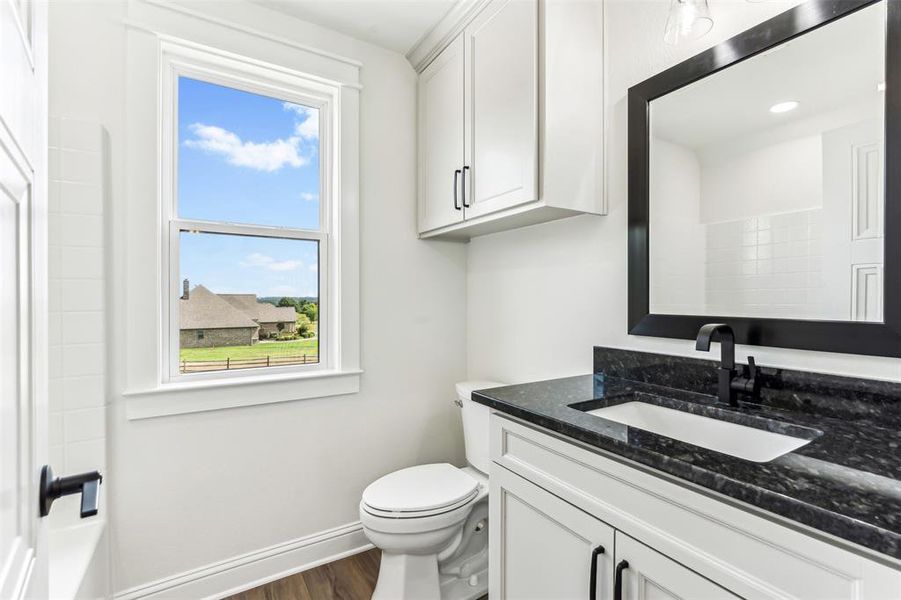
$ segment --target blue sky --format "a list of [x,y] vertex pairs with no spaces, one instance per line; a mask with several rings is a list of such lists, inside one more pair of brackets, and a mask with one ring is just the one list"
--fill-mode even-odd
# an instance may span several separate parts
[[[271,98],[182,77],[179,81],[179,105],[178,194],[179,216],[183,218],[301,228],[317,229],[319,218],[319,131],[317,110]],[[255,293],[261,296],[318,296],[317,243],[267,238],[182,233],[181,238],[181,276],[220,293]]]

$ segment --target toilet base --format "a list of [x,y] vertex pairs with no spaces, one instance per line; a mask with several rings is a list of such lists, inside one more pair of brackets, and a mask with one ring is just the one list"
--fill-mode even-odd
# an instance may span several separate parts
[[468,578],[457,578],[447,579],[442,576],[441,589],[441,600],[477,600],[488,594],[488,571],[487,567],[482,570],[473,574]]
[[383,553],[381,559],[377,584],[371,600],[476,600],[487,594],[488,580],[488,569],[484,568],[466,578],[439,576],[437,555],[414,555]]
[[394,554],[383,552],[381,558],[378,580],[371,600],[400,600],[404,599],[431,600],[441,600],[437,555],[433,554],[427,555]]

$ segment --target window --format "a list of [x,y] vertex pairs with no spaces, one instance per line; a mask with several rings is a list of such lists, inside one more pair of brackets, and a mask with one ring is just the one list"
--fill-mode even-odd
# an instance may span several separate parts
[[173,157],[175,164],[169,220],[169,379],[231,376],[235,372],[264,369],[309,370],[323,367],[328,314],[324,282],[328,260],[328,186],[323,185],[328,131],[321,125],[329,103],[302,89],[275,88],[258,82],[232,81],[222,74],[195,75],[188,70],[175,75]]
[[[124,140],[127,158],[122,223],[111,240],[124,264],[115,287],[123,318],[114,324],[114,351],[123,363],[127,419],[137,419],[355,393],[360,390],[359,151],[360,63],[309,48],[246,43],[254,34],[233,23],[227,29],[212,23],[201,26],[224,47],[215,48],[176,38],[171,31],[128,30],[128,102]],[[182,336],[182,306],[188,314]]]

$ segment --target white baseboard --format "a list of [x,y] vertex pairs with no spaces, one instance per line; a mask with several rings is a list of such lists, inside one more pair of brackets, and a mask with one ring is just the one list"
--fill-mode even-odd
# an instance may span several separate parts
[[135,600],[142,599],[167,600],[211,598],[221,598],[367,550],[373,547],[363,533],[360,522],[354,522],[343,526],[238,556],[119,592],[114,595],[115,600]]

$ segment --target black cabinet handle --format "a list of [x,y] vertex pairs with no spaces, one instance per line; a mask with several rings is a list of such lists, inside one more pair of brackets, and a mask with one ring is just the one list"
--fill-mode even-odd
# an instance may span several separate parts
[[597,560],[599,555],[605,553],[605,548],[601,545],[600,545],[593,549],[591,556],[591,558],[589,600],[596,600],[597,580]]
[[454,171],[453,190],[454,204],[455,210],[462,210],[462,208],[458,202],[458,178],[461,173],[460,168]]
[[81,506],[80,513],[81,519],[98,514],[99,494],[99,486],[103,479],[99,472],[93,471],[71,476],[55,478],[52,469],[48,464],[42,468],[39,495],[39,501],[40,517],[48,516],[53,501],[60,497],[77,493],[81,493]]
[[614,589],[614,600],[622,600],[622,594],[623,572],[625,569],[629,568],[629,564],[627,560],[622,560],[617,565],[615,570]]
[[466,172],[471,168],[468,166],[463,166],[462,175],[462,183],[461,187],[462,195],[462,200],[464,208],[468,208],[471,206],[467,203],[466,196]]

